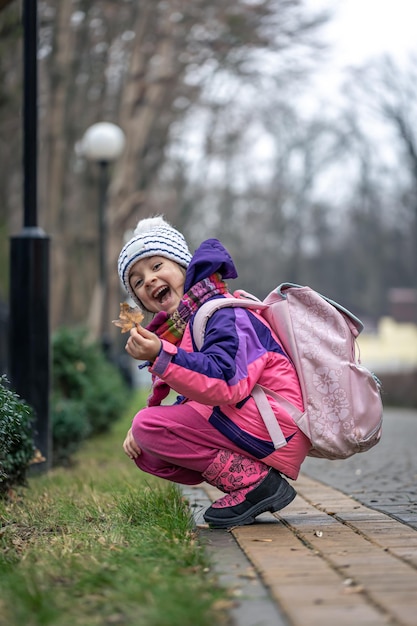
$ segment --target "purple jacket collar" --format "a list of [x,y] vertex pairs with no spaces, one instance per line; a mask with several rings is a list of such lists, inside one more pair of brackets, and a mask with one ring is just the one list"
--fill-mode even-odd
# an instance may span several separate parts
[[219,272],[224,279],[237,277],[237,272],[231,256],[218,239],[209,239],[201,243],[201,244],[194,254],[186,273],[184,291],[187,292],[193,285],[214,273]]

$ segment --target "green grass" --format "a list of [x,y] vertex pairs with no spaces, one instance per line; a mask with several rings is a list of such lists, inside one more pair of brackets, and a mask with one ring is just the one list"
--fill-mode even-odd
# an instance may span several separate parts
[[105,625],[156,626],[217,626],[227,624],[227,592],[218,587],[203,549],[195,536],[191,515],[178,487],[140,472],[124,454],[121,445],[135,409],[132,407],[126,419],[117,424],[111,434],[89,441],[76,457],[74,465],[69,469],[55,469],[47,474],[30,479],[28,488],[18,492],[12,500],[0,503],[0,626],[82,626]]

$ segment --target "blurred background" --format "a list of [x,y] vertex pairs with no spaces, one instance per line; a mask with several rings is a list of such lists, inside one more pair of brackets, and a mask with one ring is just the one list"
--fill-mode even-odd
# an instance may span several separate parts
[[[50,289],[50,328],[85,326],[98,340],[105,333],[112,359],[123,353],[123,341],[111,324],[123,299],[115,264],[122,245],[140,218],[159,212],[185,234],[192,250],[206,237],[219,237],[234,257],[240,277],[230,286],[250,290],[261,298],[282,281],[308,284],[350,309],[366,323],[360,343],[363,362],[384,377],[385,387],[393,392],[395,402],[417,403],[417,42],[414,51],[409,26],[416,23],[413,1],[293,0],[140,0],[73,0],[69,2],[38,1],[39,224],[51,238]],[[22,6],[20,0],[0,0],[0,367],[7,372],[10,238],[22,225]],[[104,122],[114,124],[116,146],[91,148],[91,126]]]

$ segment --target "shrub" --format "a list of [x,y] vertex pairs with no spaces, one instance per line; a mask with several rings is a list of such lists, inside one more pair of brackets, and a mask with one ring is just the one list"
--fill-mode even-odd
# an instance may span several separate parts
[[91,370],[94,369],[94,363],[97,359],[97,355],[98,347],[94,344],[87,344],[86,337],[86,332],[80,329],[72,330],[68,328],[62,328],[55,332],[52,338],[52,353],[53,357],[52,378],[52,388],[57,395],[66,398],[73,398],[84,394],[88,376],[91,376]]
[[35,448],[33,440],[32,424],[33,420],[33,411],[19,396],[9,389],[6,377],[1,375],[0,380],[0,496],[6,495],[11,487],[25,484],[28,469],[35,455]]
[[78,448],[84,439],[88,437],[91,431],[91,427],[88,419],[86,407],[81,401],[61,397],[52,399],[51,421],[52,423],[52,465],[64,465],[69,464],[71,457]]
[[106,432],[124,411],[130,399],[130,391],[117,367],[108,360],[98,344],[88,341],[86,330],[62,328],[53,335],[52,342],[53,365],[52,387],[53,391],[52,410],[53,438],[54,446],[53,463],[67,462],[69,457],[86,437]]

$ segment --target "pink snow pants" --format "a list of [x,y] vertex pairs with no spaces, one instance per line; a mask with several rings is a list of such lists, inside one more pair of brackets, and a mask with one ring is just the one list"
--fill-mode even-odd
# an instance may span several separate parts
[[186,403],[181,405],[148,407],[141,410],[135,417],[132,424],[132,435],[143,452],[135,461],[136,465],[145,472],[180,484],[198,484],[204,481],[202,474],[212,462],[220,449],[228,450],[251,457],[223,435],[216,429],[199,413]]

